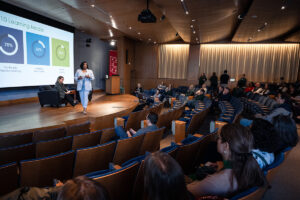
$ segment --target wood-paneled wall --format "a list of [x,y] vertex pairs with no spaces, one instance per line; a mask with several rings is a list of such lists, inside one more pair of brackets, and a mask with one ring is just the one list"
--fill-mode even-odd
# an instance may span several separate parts
[[171,84],[175,87],[183,85],[198,84],[199,68],[199,45],[191,45],[190,48],[188,67],[187,79],[164,79],[158,78],[158,45],[149,45],[144,43],[136,42],[135,47],[135,66],[133,69],[133,73],[131,84],[131,89],[133,90],[137,83],[141,83],[145,89],[155,88],[157,85],[163,81],[167,84]]

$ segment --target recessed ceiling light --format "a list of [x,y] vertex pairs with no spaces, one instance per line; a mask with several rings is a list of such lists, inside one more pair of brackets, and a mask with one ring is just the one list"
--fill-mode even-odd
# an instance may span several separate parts
[[130,25],[129,29],[131,30],[132,28]]
[[151,41],[151,38],[147,39],[150,41]]
[[195,39],[198,40],[198,38]]
[[184,13],[187,15],[190,13],[187,11]]
[[89,5],[94,8],[96,6],[93,4]]
[[263,24],[266,26],[269,24],[266,22]]
[[184,0],[181,0],[182,3]]
[[286,6],[282,6],[281,9],[282,10],[286,9]]
[[113,39],[110,43],[111,46],[115,46],[116,43]]
[[196,34],[196,31],[194,29],[193,34]]
[[154,41],[154,44],[156,44],[156,41]]
[[193,28],[193,25],[190,25],[191,28]]
[[139,32],[136,34],[140,35],[142,33]]
[[261,29],[256,30],[259,32],[261,32]]
[[192,19],[192,22],[195,22],[196,20],[197,19]]

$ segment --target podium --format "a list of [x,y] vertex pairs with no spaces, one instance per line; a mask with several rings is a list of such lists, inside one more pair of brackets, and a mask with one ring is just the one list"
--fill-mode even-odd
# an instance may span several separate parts
[[118,76],[111,76],[107,79],[106,80],[106,93],[111,94],[120,94],[120,77]]

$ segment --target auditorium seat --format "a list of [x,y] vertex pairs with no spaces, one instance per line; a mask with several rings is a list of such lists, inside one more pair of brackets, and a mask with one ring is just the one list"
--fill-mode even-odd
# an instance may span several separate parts
[[106,128],[108,129],[103,129],[102,131],[102,135],[100,139],[100,144],[103,144],[114,140],[118,137],[117,136],[115,132],[115,128]]
[[88,121],[80,124],[75,124],[67,126],[67,132],[66,136],[72,136],[90,132],[90,122]]
[[141,146],[143,141],[144,135],[143,133],[142,135],[140,135],[124,139],[120,139],[117,144],[113,161],[114,164],[120,165],[126,161],[139,155]]
[[0,148],[3,148],[17,146],[26,144],[31,143],[32,143],[32,139],[33,133],[31,132],[27,132],[29,133],[21,133],[14,135],[10,135],[0,136]]
[[72,149],[75,150],[81,148],[89,147],[91,146],[95,146],[99,144],[100,142],[101,135],[102,131],[100,130],[98,131],[94,131],[96,132],[82,134],[73,136],[73,138]]
[[74,157],[74,151],[70,151],[65,153],[39,159],[20,161],[20,187],[26,186],[41,187],[53,186],[53,179],[57,179],[63,181],[67,180],[72,178],[72,172]]
[[118,170],[115,170],[111,172],[106,173],[96,177],[92,177],[95,181],[100,182],[107,190],[109,194],[111,200],[132,200],[133,189],[137,173],[139,169],[140,164],[139,162],[135,162]]
[[178,144],[172,142],[171,145],[164,148],[159,151],[161,151],[167,153],[172,157],[175,159],[176,157],[176,155],[179,145],[176,145]]
[[146,110],[142,110],[137,112],[134,112],[130,113],[127,121],[125,125],[125,129],[126,131],[130,129],[131,127],[134,130],[139,130],[141,128],[140,124],[141,126],[141,121],[146,119],[146,117],[149,112],[149,111],[147,108]]
[[239,193],[229,199],[230,200],[261,200],[263,198],[264,194],[268,188],[266,184],[265,186],[258,187],[254,187],[247,190]]
[[101,170],[108,169],[110,161],[111,162],[112,162],[116,145],[116,142],[111,142],[105,144],[87,148],[79,149],[76,151],[74,169],[73,177],[86,174],[92,172]]
[[146,151],[150,152],[154,152],[160,149],[160,142],[162,138],[163,134],[165,128],[160,128],[160,129],[150,132],[144,134],[144,138],[141,146],[140,153],[138,154],[142,155],[146,153]]
[[204,163],[206,158],[207,158],[207,153],[212,142],[216,142],[217,140],[218,130],[217,128],[214,132],[202,137],[198,148],[198,152],[196,158],[196,165],[199,165],[200,163]]
[[0,149],[0,165],[5,164],[12,162],[19,161],[27,159],[31,159],[35,158],[35,144],[31,143],[23,145],[22,145],[6,148],[4,148]]
[[274,176],[279,169],[281,164],[283,163],[284,159],[284,154],[285,153],[281,152],[275,155],[275,159],[274,162],[262,170],[266,173],[266,177],[269,183],[271,183],[274,177]]
[[65,127],[61,127],[59,128],[49,129],[45,130],[35,131],[33,134],[33,142],[37,142],[49,140],[61,138],[65,136],[66,132],[66,128]]
[[40,158],[57,154],[69,151],[72,149],[72,137],[68,136],[70,137],[66,137],[58,139],[46,141],[44,141],[36,143],[36,158]]
[[196,158],[198,151],[202,138],[197,138],[195,137],[194,141],[189,142],[186,144],[180,145],[178,148],[176,155],[176,159],[182,168],[185,174],[188,174],[192,172],[196,163]]
[[18,166],[16,162],[15,162],[0,166],[0,181],[1,179],[0,188],[0,197],[18,188],[19,175],[18,174]]
[[140,163],[140,166],[138,171],[137,174],[134,184],[133,191],[133,195],[132,199],[135,200],[140,200],[144,199],[144,168],[145,162],[143,159]]
[[[40,86],[39,89],[38,96],[41,107],[45,106],[43,105],[48,105],[48,104],[52,106],[53,105],[55,105],[57,108],[62,103],[59,96],[59,92],[55,89],[50,86]],[[45,88],[46,87],[48,88]]]

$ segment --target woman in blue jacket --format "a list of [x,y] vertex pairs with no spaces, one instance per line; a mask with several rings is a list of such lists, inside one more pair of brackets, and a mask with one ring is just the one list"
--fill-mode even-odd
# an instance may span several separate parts
[[88,97],[89,93],[92,89],[92,86],[91,81],[94,80],[94,75],[92,70],[88,69],[88,65],[86,61],[85,61],[81,63],[80,66],[81,69],[78,69],[75,74],[75,79],[77,82],[77,91],[79,91],[81,102],[81,103],[83,107],[83,113],[86,114],[87,114]]

